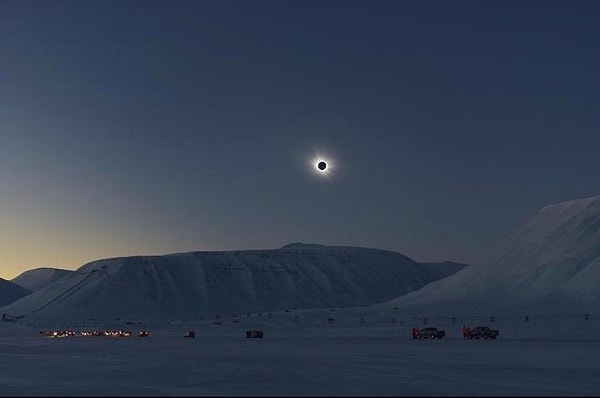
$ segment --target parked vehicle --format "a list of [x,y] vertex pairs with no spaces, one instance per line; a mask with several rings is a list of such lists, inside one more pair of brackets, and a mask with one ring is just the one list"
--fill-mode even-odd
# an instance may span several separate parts
[[489,327],[485,326],[477,326],[469,331],[469,333],[467,333],[467,338],[470,339],[487,339],[489,338],[494,339],[499,335],[499,331],[498,330],[490,329]]
[[246,337],[249,338],[263,338],[263,331],[259,330],[249,330],[247,331],[246,332]]
[[433,339],[437,338],[440,339],[444,337],[445,336],[445,332],[444,330],[440,330],[435,327],[428,327],[421,329],[416,333],[415,338],[420,339]]

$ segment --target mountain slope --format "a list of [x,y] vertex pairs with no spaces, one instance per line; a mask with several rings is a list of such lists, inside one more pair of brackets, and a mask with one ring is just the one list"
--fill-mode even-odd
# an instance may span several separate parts
[[31,291],[12,282],[4,279],[0,278],[0,306],[4,306],[16,301],[21,298],[31,294]]
[[395,252],[363,248],[294,244],[273,250],[253,250],[218,252],[195,252],[156,256],[142,256],[108,259],[91,262],[31,295],[2,309],[11,315],[23,315],[34,318],[165,318],[169,319],[187,317],[211,316],[236,312],[279,310],[289,308],[315,308],[335,306],[358,306],[386,301],[421,287],[430,282],[432,277],[424,268],[407,257]]
[[467,267],[451,276],[433,283],[384,305],[424,310],[438,310],[469,311],[536,308],[542,310],[568,310],[574,306],[587,309],[600,302],[600,285],[597,281],[600,274],[600,196],[561,203],[545,207],[527,223],[508,237],[480,263]]
[[11,281],[31,291],[36,291],[41,289],[70,273],[74,271],[46,267],[42,267],[26,271],[11,280]]
[[445,261],[438,263],[430,263],[432,262],[425,263],[418,263],[424,267],[431,277],[431,281],[442,279],[447,277],[463,269],[467,264],[458,263],[450,261]]

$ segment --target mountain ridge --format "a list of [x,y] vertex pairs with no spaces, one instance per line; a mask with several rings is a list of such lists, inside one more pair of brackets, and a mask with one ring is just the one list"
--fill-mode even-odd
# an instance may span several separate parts
[[552,204],[545,207],[501,242],[481,262],[465,268],[446,278],[439,280],[391,301],[388,305],[398,306],[410,310],[424,311],[430,309],[470,312],[533,308],[540,311],[550,311],[555,310],[568,311],[570,307],[591,308],[600,302],[600,284],[592,282],[600,277],[600,196]]
[[41,318],[78,317],[111,318],[133,317],[140,318],[156,317],[160,318],[209,316],[219,313],[277,310],[292,308],[323,308],[333,306],[362,306],[385,301],[430,283],[434,276],[418,263],[399,253],[385,250],[355,247],[324,246],[311,244],[294,244],[280,249],[267,249],[228,251],[199,251],[152,256],[129,256],[92,261],[53,283],[3,308],[6,313]]
[[74,271],[68,270],[51,267],[40,267],[25,271],[14,278],[10,281],[33,292],[38,290],[50,284],[68,274]]

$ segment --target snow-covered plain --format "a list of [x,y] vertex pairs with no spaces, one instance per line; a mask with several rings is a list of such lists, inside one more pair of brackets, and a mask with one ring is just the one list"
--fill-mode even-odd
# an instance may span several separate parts
[[[235,317],[222,317],[218,326],[210,318],[200,321],[182,320],[136,325],[127,324],[125,320],[111,325],[32,325],[9,323],[0,325],[0,395],[286,395],[486,395],[598,396],[600,392],[600,321],[593,317],[585,321],[583,314],[575,313],[557,317],[537,317],[532,314],[528,323],[519,313],[509,317],[497,317],[492,324],[487,317],[474,318],[428,317],[427,325],[446,329],[447,337],[440,340],[412,340],[409,333],[413,326],[425,327],[424,320],[403,316],[392,310],[383,312],[361,307],[246,314]],[[38,331],[52,327],[79,330],[129,329],[134,333],[134,337],[42,337]],[[488,325],[501,331],[497,340],[463,340],[460,330],[463,323],[473,326]],[[246,339],[245,329],[262,329],[266,336],[262,339]],[[181,337],[189,330],[197,332],[195,340]],[[149,330],[149,337],[141,338],[135,336],[139,330]]]

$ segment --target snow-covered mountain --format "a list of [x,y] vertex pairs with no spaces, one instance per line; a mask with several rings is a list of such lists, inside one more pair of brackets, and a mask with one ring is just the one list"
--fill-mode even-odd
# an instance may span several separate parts
[[515,311],[519,309],[535,309],[541,311],[569,311],[578,308],[590,309],[600,304],[600,196],[570,201],[545,207],[527,223],[509,236],[479,264],[469,266],[446,278],[432,283],[418,290],[384,304],[380,307],[394,306],[417,311],[439,311],[470,312],[493,310]]
[[10,281],[0,278],[0,306],[4,306],[9,304],[27,295],[31,294],[31,291]]
[[422,263],[418,263],[423,266],[431,276],[431,280],[437,280],[445,278],[459,271],[468,265],[466,264],[449,261],[442,261],[444,262],[435,263],[431,262]]
[[47,267],[38,268],[26,271],[11,280],[13,282],[33,292],[45,287],[68,274],[72,273],[74,271]]
[[271,311],[292,308],[315,308],[366,305],[385,301],[422,287],[434,278],[425,268],[404,255],[390,251],[352,247],[336,247],[296,243],[272,250],[215,251],[182,253],[160,256],[141,256],[107,259],[91,262],[30,295],[2,309],[6,313],[34,318],[94,318],[98,319],[131,318],[168,318],[176,319],[255,311]]

